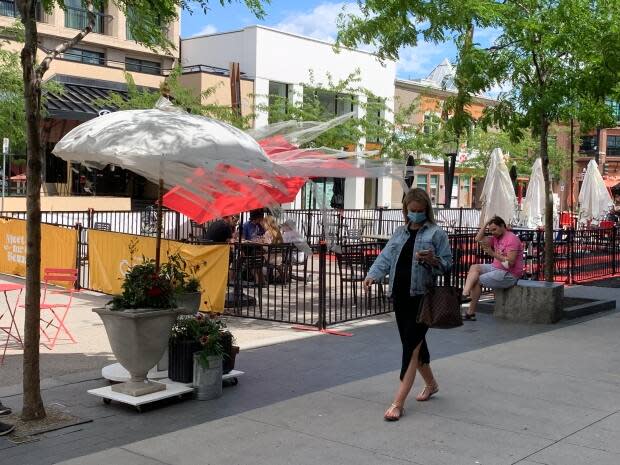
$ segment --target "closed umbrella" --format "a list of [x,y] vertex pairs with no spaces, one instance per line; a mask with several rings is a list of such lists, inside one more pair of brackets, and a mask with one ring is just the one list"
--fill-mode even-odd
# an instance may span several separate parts
[[522,217],[526,226],[530,228],[538,228],[544,226],[545,214],[545,191],[544,180],[542,170],[542,162],[540,158],[537,158],[533,166],[527,190],[526,196],[523,202],[523,206]]
[[583,224],[592,222],[597,223],[605,218],[613,206],[613,201],[605,185],[597,164],[593,159],[587,164],[587,168],[579,194],[579,214],[578,221]]
[[517,202],[511,178],[500,148],[497,148],[492,151],[489,162],[489,166],[480,199],[482,204],[482,209],[480,217],[481,224],[485,224],[494,216],[499,216],[505,220],[507,224],[513,223],[517,210]]

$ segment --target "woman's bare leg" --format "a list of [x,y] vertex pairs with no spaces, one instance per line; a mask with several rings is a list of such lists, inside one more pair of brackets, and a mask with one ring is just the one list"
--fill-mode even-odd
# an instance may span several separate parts
[[418,369],[418,360],[421,342],[414,350],[408,367],[403,378],[398,387],[393,404],[389,407],[385,413],[385,418],[390,418],[397,419],[400,417],[405,401],[411,390],[415,379],[416,372]]

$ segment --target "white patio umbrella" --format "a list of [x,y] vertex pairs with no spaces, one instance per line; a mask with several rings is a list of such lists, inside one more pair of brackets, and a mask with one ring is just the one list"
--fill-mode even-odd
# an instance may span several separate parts
[[[163,189],[186,184],[186,180],[200,168],[203,174],[200,195],[207,198],[212,191],[225,192],[229,190],[234,194],[234,190],[226,185],[226,181],[253,184],[252,178],[239,173],[259,172],[271,181],[271,176],[277,168],[254,139],[246,133],[220,121],[201,116],[189,114],[170,103],[168,99],[161,97],[154,109],[118,111],[95,118],[74,128],[57,143],[53,152],[57,156],[65,160],[99,168],[112,165],[127,169],[159,184],[159,213],[158,217],[156,261],[159,265],[161,230],[161,210]],[[277,188],[277,180],[272,185]]]
[[545,190],[541,159],[537,158],[533,166],[527,189],[526,196],[523,202],[522,218],[525,226],[529,228],[538,228],[544,225],[545,219]]
[[583,224],[590,222],[598,223],[600,220],[604,219],[613,206],[613,201],[606,187],[603,179],[598,169],[597,164],[593,159],[588,163],[587,168],[579,194],[578,200],[579,202],[579,222]]
[[505,220],[507,224],[512,223],[515,217],[517,209],[517,201],[512,182],[500,148],[497,148],[492,151],[489,162],[489,166],[480,199],[482,204],[482,209],[480,217],[481,224],[484,224],[494,216],[499,216]]

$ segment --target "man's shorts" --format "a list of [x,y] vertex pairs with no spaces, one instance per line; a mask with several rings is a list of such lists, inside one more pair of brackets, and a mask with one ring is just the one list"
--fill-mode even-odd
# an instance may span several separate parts
[[484,287],[498,289],[506,289],[512,287],[517,283],[518,279],[513,275],[507,271],[496,268],[491,264],[481,264],[480,284]]

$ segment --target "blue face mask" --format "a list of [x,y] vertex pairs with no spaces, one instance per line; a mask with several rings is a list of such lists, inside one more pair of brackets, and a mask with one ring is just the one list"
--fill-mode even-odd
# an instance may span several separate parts
[[408,219],[412,222],[416,224],[419,224],[425,222],[427,218],[425,212],[413,212],[409,211],[407,215]]

